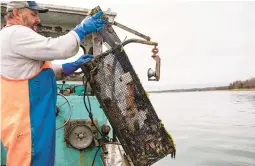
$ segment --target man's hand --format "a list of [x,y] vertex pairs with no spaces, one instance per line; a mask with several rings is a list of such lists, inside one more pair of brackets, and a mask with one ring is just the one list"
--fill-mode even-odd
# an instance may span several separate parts
[[103,29],[105,24],[108,22],[99,18],[103,15],[103,12],[101,11],[91,16],[89,16],[85,18],[82,22],[73,29],[78,35],[80,39],[80,41],[82,41],[86,35],[90,34],[90,33],[99,31]]
[[82,55],[79,59],[74,62],[62,64],[63,72],[64,70],[64,75],[69,75],[73,73],[75,71],[80,68],[81,64],[85,63],[89,61],[94,58],[94,56],[90,54],[84,54],[86,55]]

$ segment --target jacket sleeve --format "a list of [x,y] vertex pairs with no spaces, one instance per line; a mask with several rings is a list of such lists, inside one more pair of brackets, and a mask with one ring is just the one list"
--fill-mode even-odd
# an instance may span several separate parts
[[64,35],[56,38],[46,37],[43,36],[35,32],[31,29],[27,27],[23,26],[18,26],[14,31],[11,36],[11,41],[10,45],[12,49],[13,52],[27,58],[42,61],[49,61],[66,59],[71,57],[75,55],[79,51],[80,41],[80,40],[77,34],[73,31],[71,31]]
[[61,80],[63,75],[63,71],[62,64],[52,64],[52,68],[55,74],[56,80]]

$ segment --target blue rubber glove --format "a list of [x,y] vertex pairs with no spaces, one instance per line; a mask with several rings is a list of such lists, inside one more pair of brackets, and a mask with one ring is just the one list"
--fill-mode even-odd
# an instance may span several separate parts
[[103,29],[105,24],[108,22],[99,18],[103,15],[103,12],[101,11],[91,16],[89,16],[85,18],[82,22],[73,29],[78,35],[81,41],[83,40],[85,36],[93,32],[99,31]]
[[82,55],[79,59],[74,62],[62,64],[63,72],[64,70],[64,75],[69,75],[73,73],[75,71],[80,68],[81,64],[85,63],[89,61],[94,58],[94,56],[90,54],[84,54],[86,55]]

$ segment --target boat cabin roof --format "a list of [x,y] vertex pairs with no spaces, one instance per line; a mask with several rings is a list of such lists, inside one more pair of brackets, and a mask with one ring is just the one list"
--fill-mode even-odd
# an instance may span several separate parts
[[[51,36],[53,37],[56,32],[57,37],[58,36],[67,32],[78,24],[87,16],[88,16],[88,12],[92,9],[73,7],[62,6],[58,5],[44,4],[39,3],[38,5],[48,8],[50,10],[46,13],[40,13],[41,24],[39,27],[41,33],[44,33],[45,36]],[[2,1],[1,6],[1,28],[6,25],[5,24],[4,16],[6,13],[6,7],[7,3]],[[108,9],[106,10],[108,11],[104,11],[109,20],[109,22],[113,22],[114,19],[117,14],[110,11],[112,10]]]

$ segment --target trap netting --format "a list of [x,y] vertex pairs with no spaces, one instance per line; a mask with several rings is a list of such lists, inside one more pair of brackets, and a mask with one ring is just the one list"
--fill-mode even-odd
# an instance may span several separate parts
[[[173,157],[175,156],[175,146],[173,140],[164,127],[157,115],[144,89],[123,48],[119,48],[114,50],[112,53],[85,64],[84,71],[89,83],[93,90],[111,124],[114,129],[117,136],[125,151],[129,156],[134,164],[134,165],[139,166],[151,165],[162,158],[169,154]],[[104,29],[101,33],[104,44],[110,48],[116,48],[116,43],[120,43],[120,40],[114,31],[110,33]]]

